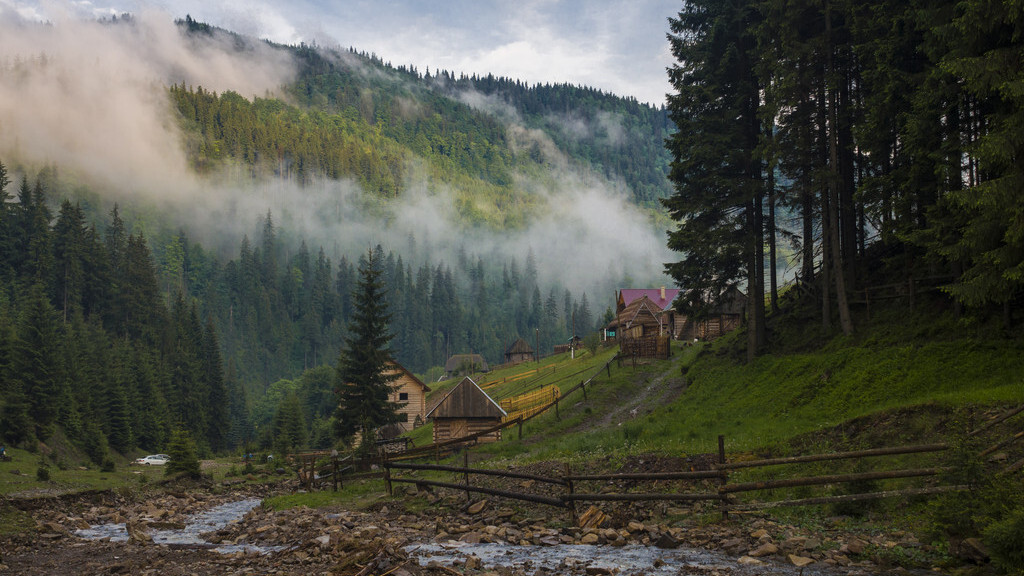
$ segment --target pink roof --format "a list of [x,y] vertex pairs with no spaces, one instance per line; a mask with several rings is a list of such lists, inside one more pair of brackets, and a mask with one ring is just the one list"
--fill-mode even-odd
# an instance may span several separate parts
[[[620,294],[624,305],[627,306],[632,302],[646,295],[651,301],[663,310],[667,308],[676,297],[680,291],[679,289],[666,289],[656,288],[654,289],[621,289]],[[664,290],[664,298],[662,298],[662,290]]]

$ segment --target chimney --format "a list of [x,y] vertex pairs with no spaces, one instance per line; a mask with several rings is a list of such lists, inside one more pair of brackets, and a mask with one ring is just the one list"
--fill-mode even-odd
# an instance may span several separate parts
[[664,286],[663,285],[660,289],[660,298],[663,302],[666,298],[666,290]]

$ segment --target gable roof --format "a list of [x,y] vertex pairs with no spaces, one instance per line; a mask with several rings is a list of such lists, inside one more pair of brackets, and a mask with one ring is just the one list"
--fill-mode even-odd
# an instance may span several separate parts
[[470,378],[466,377],[460,383],[450,390],[438,404],[426,414],[426,418],[502,418],[508,414]]
[[[621,289],[619,295],[619,302],[621,306],[628,306],[635,301],[645,296],[655,305],[661,310],[666,309],[681,291],[678,289],[657,288],[655,289]],[[662,291],[664,291],[664,298],[662,298]]]
[[646,324],[662,326],[660,317],[662,310],[644,294],[638,299],[633,301],[621,312],[617,316],[618,324],[624,328],[629,328],[635,324],[642,323],[645,318],[649,319]]
[[399,372],[407,376],[412,379],[414,383],[419,385],[422,388],[423,392],[429,392],[432,390],[417,377],[401,365],[396,362],[392,361],[389,364]]
[[522,338],[518,338],[505,352],[506,355],[519,354],[528,354],[532,355],[534,352],[528,343]]
[[464,362],[473,366],[478,367],[478,370],[484,372],[489,371],[489,366],[481,354],[454,354],[447,360],[444,368],[446,372],[453,372],[459,369]]

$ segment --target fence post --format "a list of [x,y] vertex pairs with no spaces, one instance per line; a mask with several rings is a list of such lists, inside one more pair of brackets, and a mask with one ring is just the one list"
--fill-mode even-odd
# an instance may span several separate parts
[[[725,455],[725,440],[724,435],[718,435],[718,460],[719,464],[725,464],[726,460]],[[728,507],[727,496],[725,493],[721,493],[721,499],[720,503],[723,520],[728,520]],[[725,485],[727,478],[724,474],[728,474],[723,472],[723,476],[720,480],[720,487]]]
[[556,416],[556,420],[560,420],[559,407],[559,399],[556,399],[554,403],[555,404]]
[[610,361],[606,364],[605,369],[606,367],[607,376],[610,377],[610,367],[611,361]]
[[334,493],[338,491],[340,481],[339,476],[338,459],[336,451],[332,456],[332,469],[333,489]]
[[[567,461],[564,465],[565,474],[563,479],[565,480],[567,492],[571,496],[574,492],[573,482],[569,479],[570,473],[570,465]],[[570,514],[571,521],[575,526],[578,521],[575,505],[575,501],[568,499],[565,502]]]
[[521,415],[517,420],[518,420],[518,439],[522,440],[522,433],[523,419]]
[[387,492],[389,496],[393,496],[393,488],[391,480],[390,472],[390,468],[387,460],[382,458],[381,463],[384,469],[384,479]]
[[587,397],[586,386],[585,387],[586,382],[585,381],[581,381],[580,385],[585,399],[586,401]]
[[471,503],[472,500],[471,493],[468,489],[470,485],[470,477],[468,469],[469,463],[469,459],[468,457],[469,451],[468,447],[463,449],[463,457],[464,479],[465,484],[467,488],[466,493],[467,500],[467,504]]

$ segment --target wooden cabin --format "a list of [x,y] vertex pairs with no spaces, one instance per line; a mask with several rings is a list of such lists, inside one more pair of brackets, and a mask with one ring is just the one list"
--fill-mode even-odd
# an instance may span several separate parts
[[648,357],[667,357],[670,351],[668,343],[671,335],[671,330],[668,324],[669,319],[663,314],[663,310],[646,295],[642,295],[623,308],[608,327],[610,331],[614,331],[620,346],[620,353],[627,356]]
[[514,364],[534,360],[534,351],[524,339],[519,338],[505,351],[504,358],[505,364]]
[[[446,394],[438,404],[426,416],[433,419],[433,442],[436,443],[463,437],[483,431],[501,424],[507,413],[470,378],[466,377]],[[491,442],[501,440],[501,431],[497,430],[476,439],[480,442]]]
[[450,357],[445,364],[445,377],[450,378],[485,372],[489,372],[489,367],[485,359],[479,354],[457,354]]
[[706,341],[715,339],[741,326],[744,318],[747,301],[747,296],[736,287],[731,287],[719,297],[706,315],[699,318],[689,318],[684,315],[676,314],[673,320],[675,338],[686,341],[698,340]]
[[656,289],[623,289],[618,292],[616,306],[616,315],[622,312],[627,306],[645,296],[660,310],[670,309],[672,303],[679,293],[680,289],[666,289],[664,286]]
[[426,396],[431,390],[413,374],[397,363],[393,362],[391,364],[399,378],[391,382],[392,391],[389,395],[389,401],[399,404],[398,412],[400,420],[397,424],[402,427],[404,431],[408,431],[425,423],[426,415]]

